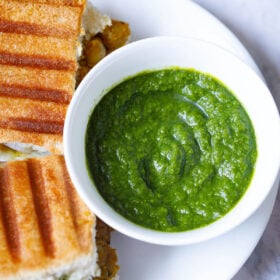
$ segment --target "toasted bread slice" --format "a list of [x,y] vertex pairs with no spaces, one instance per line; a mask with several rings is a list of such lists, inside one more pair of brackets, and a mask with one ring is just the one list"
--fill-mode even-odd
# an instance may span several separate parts
[[53,101],[59,103],[69,103],[73,94],[75,83],[74,73],[69,71],[65,71],[49,69],[41,69],[30,67],[20,67],[0,64],[0,92],[1,96],[8,96],[16,98],[33,99],[44,101]]
[[8,65],[27,66],[48,69],[66,70],[75,71],[76,67],[76,58],[77,54],[76,43],[73,39],[65,39],[50,37],[46,37],[30,35],[10,33],[2,33],[0,37],[0,63],[4,65]]
[[25,145],[30,144],[43,147],[50,153],[62,154],[62,133],[66,110],[75,89],[75,81],[78,64],[77,59],[81,29],[82,16],[85,6],[85,0],[41,0],[37,1],[17,0],[1,0],[0,5],[0,106],[0,143],[21,143]]
[[[0,279],[58,279],[66,274],[71,279],[90,279],[90,277],[101,276],[97,263],[97,246],[95,242],[95,218],[77,194],[72,184],[66,169],[63,156],[48,156],[37,159],[31,159],[6,163],[0,170]],[[104,242],[98,241],[100,255],[112,255],[108,259],[112,278],[117,271],[117,265],[112,263],[116,261],[115,252],[108,246],[103,245],[108,243],[108,235],[100,225],[101,234],[97,235],[102,240],[104,235]],[[104,265],[104,256],[102,262]]]

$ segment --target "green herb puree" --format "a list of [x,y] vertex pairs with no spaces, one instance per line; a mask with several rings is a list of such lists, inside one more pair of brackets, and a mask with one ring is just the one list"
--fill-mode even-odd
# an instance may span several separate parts
[[251,180],[257,155],[256,141],[252,124],[245,110],[233,94],[216,78],[191,69],[169,68],[162,70],[140,73],[123,81],[108,92],[97,105],[89,119],[86,138],[86,155],[89,172],[101,195],[117,212],[135,223],[145,227],[161,231],[175,232],[189,230],[209,224],[226,214],[239,200],[246,190]]

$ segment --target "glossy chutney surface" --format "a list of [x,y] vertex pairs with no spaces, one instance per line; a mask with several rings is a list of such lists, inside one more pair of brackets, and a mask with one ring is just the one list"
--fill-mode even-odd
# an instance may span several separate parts
[[240,199],[246,190],[251,180],[257,155],[256,141],[252,124],[245,110],[233,94],[216,78],[192,69],[170,68],[162,70],[145,72],[129,78],[109,90],[94,109],[88,123],[86,139],[86,155],[89,172],[102,197],[119,213],[136,224],[156,230],[175,232],[193,229],[209,224],[226,214]]

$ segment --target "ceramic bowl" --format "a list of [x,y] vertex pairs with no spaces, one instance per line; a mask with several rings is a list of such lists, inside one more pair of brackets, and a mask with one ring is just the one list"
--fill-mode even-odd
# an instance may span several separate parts
[[[79,194],[91,210],[108,225],[122,233],[136,239],[156,244],[171,245],[191,244],[204,241],[222,234],[232,229],[244,221],[257,209],[267,196],[278,176],[280,160],[280,129],[279,114],[273,99],[265,83],[244,63],[230,53],[219,47],[210,43],[190,38],[170,37],[156,37],[142,40],[129,44],[115,51],[106,57],[92,69],[79,86],[72,100],[67,113],[64,134],[64,150],[67,167],[71,178]],[[173,233],[156,231],[142,227],[131,222],[113,210],[101,196],[90,177],[87,169],[85,153],[85,136],[89,118],[94,108],[109,88],[126,78],[145,70],[153,70],[165,68],[175,66],[186,68],[193,68],[216,77],[226,85],[235,95],[248,113],[254,126],[258,152],[254,175],[248,189],[234,208],[223,217],[209,225],[196,229],[183,232]]]

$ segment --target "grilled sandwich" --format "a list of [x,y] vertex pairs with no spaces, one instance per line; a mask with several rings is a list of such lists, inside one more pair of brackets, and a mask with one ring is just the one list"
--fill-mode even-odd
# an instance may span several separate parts
[[[0,279],[38,280],[43,279],[53,280],[58,279],[80,280],[84,279],[109,280],[116,276],[118,268],[115,250],[110,247],[110,228],[95,217],[84,204],[76,193],[68,175],[63,157],[49,154],[63,154],[62,136],[65,114],[77,84],[92,66],[92,58],[96,56],[102,58],[93,47],[85,54],[82,50],[82,41],[89,43],[93,40],[99,40],[101,32],[112,23],[110,18],[98,12],[91,4],[86,7],[86,0],[0,0]],[[114,28],[116,36],[110,36],[114,41],[117,37],[119,42],[124,42],[128,38],[118,39],[124,35],[128,37],[129,32],[123,33],[123,28]],[[111,51],[105,46],[104,56]],[[78,66],[82,71],[78,72]]]
[[63,157],[54,155],[40,158],[9,162],[0,168],[0,279],[19,279],[23,280],[64,279],[72,280],[83,279],[113,279],[117,272],[116,257],[115,251],[109,245],[109,234],[108,227],[99,221],[96,234],[94,230],[96,219],[79,197],[74,188],[68,175]]
[[[82,16],[86,6],[85,0],[0,0],[0,143],[7,143],[24,150],[32,145],[33,149],[58,154],[62,154],[62,138],[63,128],[66,111],[75,89],[75,81],[78,65],[77,61],[81,50],[80,38],[84,31],[82,27]],[[96,28],[101,28],[109,22],[97,25]]]
[[[12,159],[16,152],[16,158],[23,158],[37,156],[43,156],[51,153],[58,154],[63,154],[62,139],[63,126],[66,112],[75,88],[94,64],[114,49],[126,44],[130,36],[129,24],[110,19],[110,17],[98,11],[91,2],[81,0],[0,0],[0,144],[6,147],[0,147],[6,154],[0,153],[0,163],[4,157]],[[4,149],[8,147],[13,150]]]

